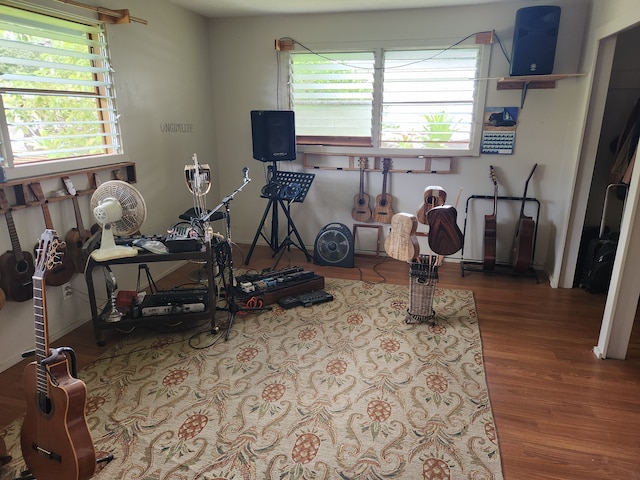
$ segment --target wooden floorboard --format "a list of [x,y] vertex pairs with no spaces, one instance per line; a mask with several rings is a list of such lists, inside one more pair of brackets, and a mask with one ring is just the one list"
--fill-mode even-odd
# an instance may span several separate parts
[[[463,277],[458,263],[446,263],[440,270],[439,287],[473,290],[483,344],[486,375],[500,443],[505,478],[511,480],[563,480],[640,479],[640,322],[636,321],[627,360],[597,360],[591,350],[598,340],[605,299],[604,295],[589,294],[579,289],[552,289],[544,278],[516,277],[466,271]],[[277,265],[269,247],[256,246],[248,266],[243,265],[248,246],[234,247],[234,265],[236,269],[260,270],[271,267],[302,266],[326,277],[404,284],[409,284],[408,264],[375,256],[356,256],[356,268],[324,267],[307,262],[304,255],[295,247],[285,252]],[[0,381],[5,387],[0,392],[0,425],[6,425],[23,414],[22,373],[26,361],[0,373]],[[80,368],[94,359],[123,335],[116,332],[105,332],[107,347],[97,348],[90,323],[86,324],[54,343],[72,346],[78,355]],[[190,263],[157,283],[161,289],[187,282],[186,275],[196,267]],[[224,322],[227,313],[219,311],[218,319]]]

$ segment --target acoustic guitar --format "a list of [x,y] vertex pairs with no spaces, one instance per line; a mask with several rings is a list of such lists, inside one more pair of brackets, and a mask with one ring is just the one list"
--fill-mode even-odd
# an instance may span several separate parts
[[[74,269],[71,260],[65,255],[63,255],[63,260],[50,271],[46,277],[47,285],[56,286],[62,285],[70,281],[74,273]],[[37,181],[28,185],[37,201],[40,203],[45,223],[45,228],[50,230],[54,229],[51,215],[49,210],[47,201],[41,186]],[[34,248],[34,256],[38,256],[36,250],[39,246],[37,243]]]
[[417,218],[420,223],[426,225],[428,224],[426,215],[433,207],[444,205],[446,201],[447,195],[446,191],[441,186],[427,186],[424,191],[423,197],[423,202],[420,206],[417,212]]
[[493,166],[490,166],[490,178],[493,183],[494,187],[493,212],[489,215],[485,215],[483,246],[483,270],[495,270],[496,254],[497,219],[497,208],[498,186]]
[[4,190],[0,188],[0,211],[4,212],[5,217],[12,245],[12,251],[8,251],[0,255],[0,287],[5,292],[7,299],[19,302],[23,302],[31,299],[33,294],[32,287],[32,277],[34,270],[33,256],[28,252],[24,252],[21,247],[16,230],[10,206],[6,197]]
[[387,177],[391,164],[391,158],[383,158],[383,176],[382,193],[376,197],[376,204],[373,213],[373,218],[375,222],[382,223],[391,223],[391,218],[393,217],[394,213],[392,206],[392,199],[391,195],[387,194]]
[[419,257],[420,249],[416,234],[418,223],[416,216],[408,213],[396,213],[391,220],[391,230],[384,243],[386,253],[391,257],[397,260],[410,262],[415,260]]
[[46,229],[42,235],[39,243],[37,261],[33,278],[33,286],[36,359],[24,369],[24,386],[26,401],[26,414],[21,431],[21,447],[24,460],[31,474],[39,480],[88,480],[96,470],[96,453],[85,416],[86,388],[84,382],[72,376],[70,370],[73,352],[69,348],[49,349],[45,283],[45,278],[61,261],[61,253],[57,250],[63,246],[54,230]]
[[69,258],[74,271],[78,273],[83,273],[85,268],[85,260],[82,253],[82,248],[84,244],[91,236],[91,232],[85,230],[80,209],[78,195],[76,190],[70,178],[65,175],[63,182],[68,193],[72,197],[76,226],[68,231],[65,237],[65,242],[67,246],[66,258]]
[[523,273],[527,271],[531,265],[533,252],[533,240],[535,232],[535,222],[532,217],[524,215],[524,210],[526,199],[528,184],[533,175],[537,165],[535,163],[526,181],[520,210],[519,219],[517,223],[512,249],[511,264],[515,272]]
[[364,177],[367,166],[367,157],[360,157],[359,162],[360,175],[359,192],[354,198],[354,206],[352,210],[352,218],[359,222],[365,222],[372,218],[372,212],[369,205],[370,199],[369,195],[364,192]]
[[456,199],[455,206],[448,205],[444,205],[432,208],[427,214],[427,219],[429,226],[428,242],[431,249],[440,256],[452,255],[461,249],[464,243],[464,236],[457,224],[457,207],[462,190],[461,188]]

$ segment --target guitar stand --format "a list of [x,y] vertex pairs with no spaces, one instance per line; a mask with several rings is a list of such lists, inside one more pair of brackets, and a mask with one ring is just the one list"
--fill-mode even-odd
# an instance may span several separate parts
[[[531,266],[523,272],[516,272],[510,264],[503,262],[496,262],[494,270],[487,270],[483,268],[483,262],[465,259],[465,249],[463,244],[461,252],[462,258],[460,264],[461,270],[461,274],[464,278],[466,272],[480,272],[486,274],[508,275],[516,277],[533,277],[536,281],[536,283],[540,283],[536,270]],[[533,233],[532,256],[532,261],[535,256],[537,233],[539,222],[540,202],[537,198],[529,197],[497,196],[498,203],[505,202],[515,202],[522,203],[523,201],[535,209],[535,228]],[[475,201],[493,201],[494,196],[488,195],[470,195],[466,202],[463,232],[463,236],[466,241],[467,237],[467,224],[471,203]]]
[[[258,239],[262,236],[274,253],[272,258],[281,253],[275,265],[279,262],[283,251],[293,245],[303,252],[308,262],[312,262],[312,257],[306,249],[303,241],[290,215],[290,206],[292,202],[302,203],[307,195],[315,174],[295,172],[282,172],[277,170],[276,161],[273,165],[268,167],[270,172],[269,184],[264,187],[261,197],[269,199],[245,261],[245,265],[248,265]],[[280,244],[278,232],[278,207],[280,207],[287,218],[287,236]],[[269,212],[271,212],[271,227],[270,238],[266,237],[263,232],[264,225]],[[292,232],[298,242],[297,244],[291,240]]]
[[[112,453],[108,453],[102,457],[96,458],[96,464],[107,463],[114,459],[114,455]],[[38,480],[30,473],[29,469],[24,471],[22,471],[20,477],[18,477],[14,480]]]

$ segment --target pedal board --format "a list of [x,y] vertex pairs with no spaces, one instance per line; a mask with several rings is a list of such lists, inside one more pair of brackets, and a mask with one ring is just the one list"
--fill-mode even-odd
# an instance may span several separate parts
[[280,299],[276,302],[283,308],[288,309],[300,306],[308,307],[313,305],[331,301],[335,298],[330,294],[323,290],[319,290],[292,296],[287,296]]

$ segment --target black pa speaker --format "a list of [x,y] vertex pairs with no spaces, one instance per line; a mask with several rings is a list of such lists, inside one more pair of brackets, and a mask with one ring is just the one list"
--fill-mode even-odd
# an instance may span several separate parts
[[253,149],[253,158],[262,162],[283,161],[296,160],[296,143],[294,117],[294,111],[288,111],[260,110],[258,111],[251,111],[251,118]]
[[519,9],[516,14],[515,28],[511,61],[510,75],[514,76],[551,74],[553,70],[560,18],[561,8],[557,6],[534,6]]

